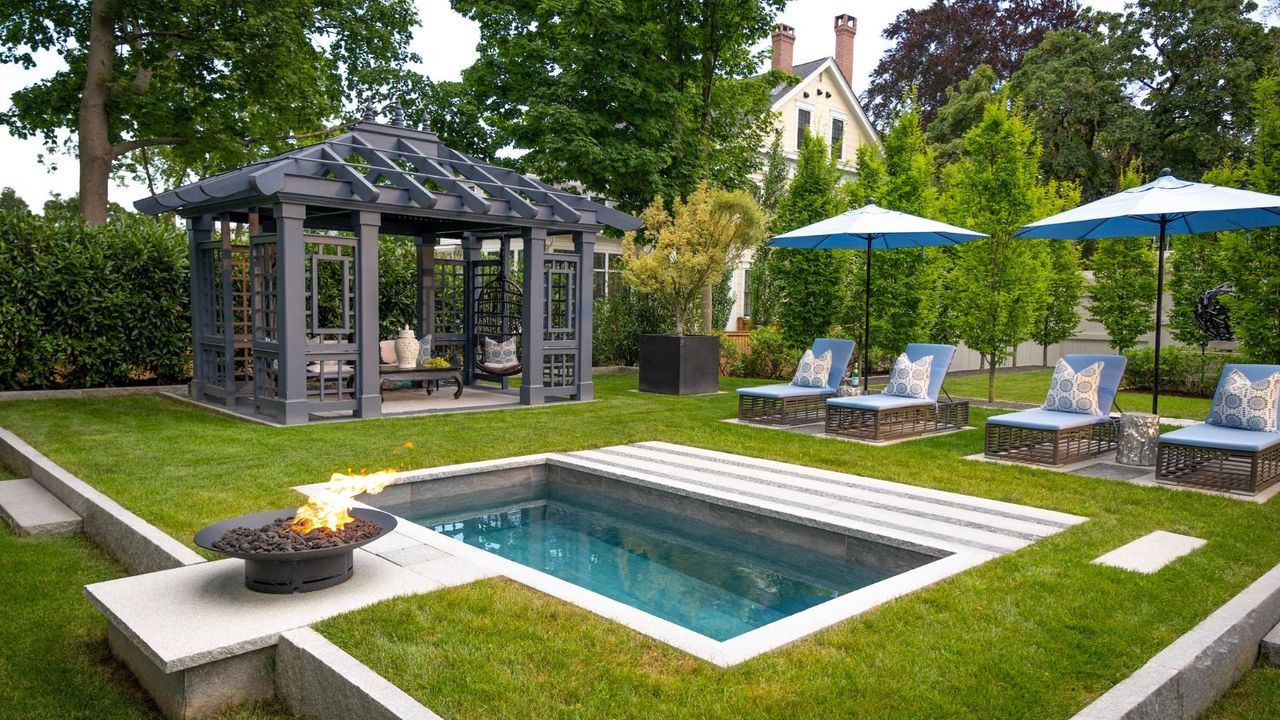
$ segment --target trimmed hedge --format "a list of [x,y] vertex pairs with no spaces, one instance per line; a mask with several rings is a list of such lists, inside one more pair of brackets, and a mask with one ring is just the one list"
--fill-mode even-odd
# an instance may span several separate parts
[[136,384],[147,382],[176,383],[190,376],[189,288],[185,233],[162,220],[129,214],[116,215],[105,226],[89,226],[72,216],[58,214],[47,217],[13,210],[0,213],[0,389],[71,388]]
[[[1175,345],[1163,347],[1161,351],[1161,391],[1195,397],[1212,397],[1224,364],[1243,361],[1239,354],[1227,352],[1207,352],[1202,354],[1196,349]],[[1128,350],[1124,354],[1128,360],[1122,386],[1130,390],[1150,391],[1154,385],[1154,352],[1152,348]]]

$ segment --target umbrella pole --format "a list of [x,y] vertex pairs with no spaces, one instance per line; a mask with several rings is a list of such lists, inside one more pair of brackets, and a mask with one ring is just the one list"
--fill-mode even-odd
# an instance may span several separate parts
[[1160,387],[1160,358],[1163,300],[1164,259],[1167,240],[1167,217],[1161,215],[1158,244],[1158,267],[1154,349],[1154,374],[1153,385],[1152,414],[1158,415],[1158,406]]
[[869,394],[869,380],[871,371],[869,357],[870,317],[872,245],[872,240],[869,236],[866,241],[866,266],[865,279],[864,312],[863,365],[864,370],[863,377],[864,394]]

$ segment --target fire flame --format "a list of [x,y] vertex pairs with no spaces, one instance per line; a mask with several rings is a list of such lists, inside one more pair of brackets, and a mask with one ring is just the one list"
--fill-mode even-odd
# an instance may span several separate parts
[[362,493],[377,494],[395,479],[397,473],[391,469],[368,474],[355,474],[333,473],[321,494],[309,496],[307,504],[296,511],[292,529],[304,534],[320,529],[338,531],[354,519],[348,512],[353,506],[352,498]]

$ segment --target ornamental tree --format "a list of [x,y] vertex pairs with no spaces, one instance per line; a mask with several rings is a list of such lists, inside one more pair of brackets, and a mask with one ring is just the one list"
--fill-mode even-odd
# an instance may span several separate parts
[[[1120,352],[1135,347],[1139,337],[1154,330],[1153,299],[1156,293],[1157,259],[1149,237],[1098,239],[1096,252],[1091,260],[1094,273],[1094,284],[1090,291],[1090,307],[1091,319],[1102,324],[1108,333],[1110,346]],[[1123,173],[1120,180],[1120,189],[1128,189],[1143,184],[1139,165],[1135,160]]]
[[644,225],[643,238],[636,232],[627,233],[622,240],[626,262],[622,277],[632,286],[649,295],[669,312],[674,320],[676,335],[683,335],[690,316],[703,296],[704,288],[715,287],[744,251],[763,242],[766,231],[766,218],[747,191],[711,188],[705,182],[699,184],[687,200],[675,200],[669,212],[660,196],[640,215]]
[[1077,308],[1083,294],[1085,281],[1080,266],[1080,249],[1077,242],[1069,240],[1051,240],[1046,242],[1046,253],[1048,268],[1046,305],[1040,321],[1033,326],[1031,339],[1042,346],[1042,364],[1048,366],[1048,346],[1065,341],[1074,336],[1080,320]]

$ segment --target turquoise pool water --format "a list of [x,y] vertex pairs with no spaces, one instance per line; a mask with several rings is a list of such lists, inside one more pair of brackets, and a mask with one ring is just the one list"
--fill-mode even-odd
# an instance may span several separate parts
[[[584,507],[560,500],[539,499],[502,507],[452,508],[447,512],[399,512],[409,520],[474,546],[588,589],[717,640],[726,640],[891,576],[895,572],[860,564],[729,528],[707,528],[706,523],[680,520],[651,509],[628,507],[617,510]],[[679,532],[683,523],[691,532]]]

